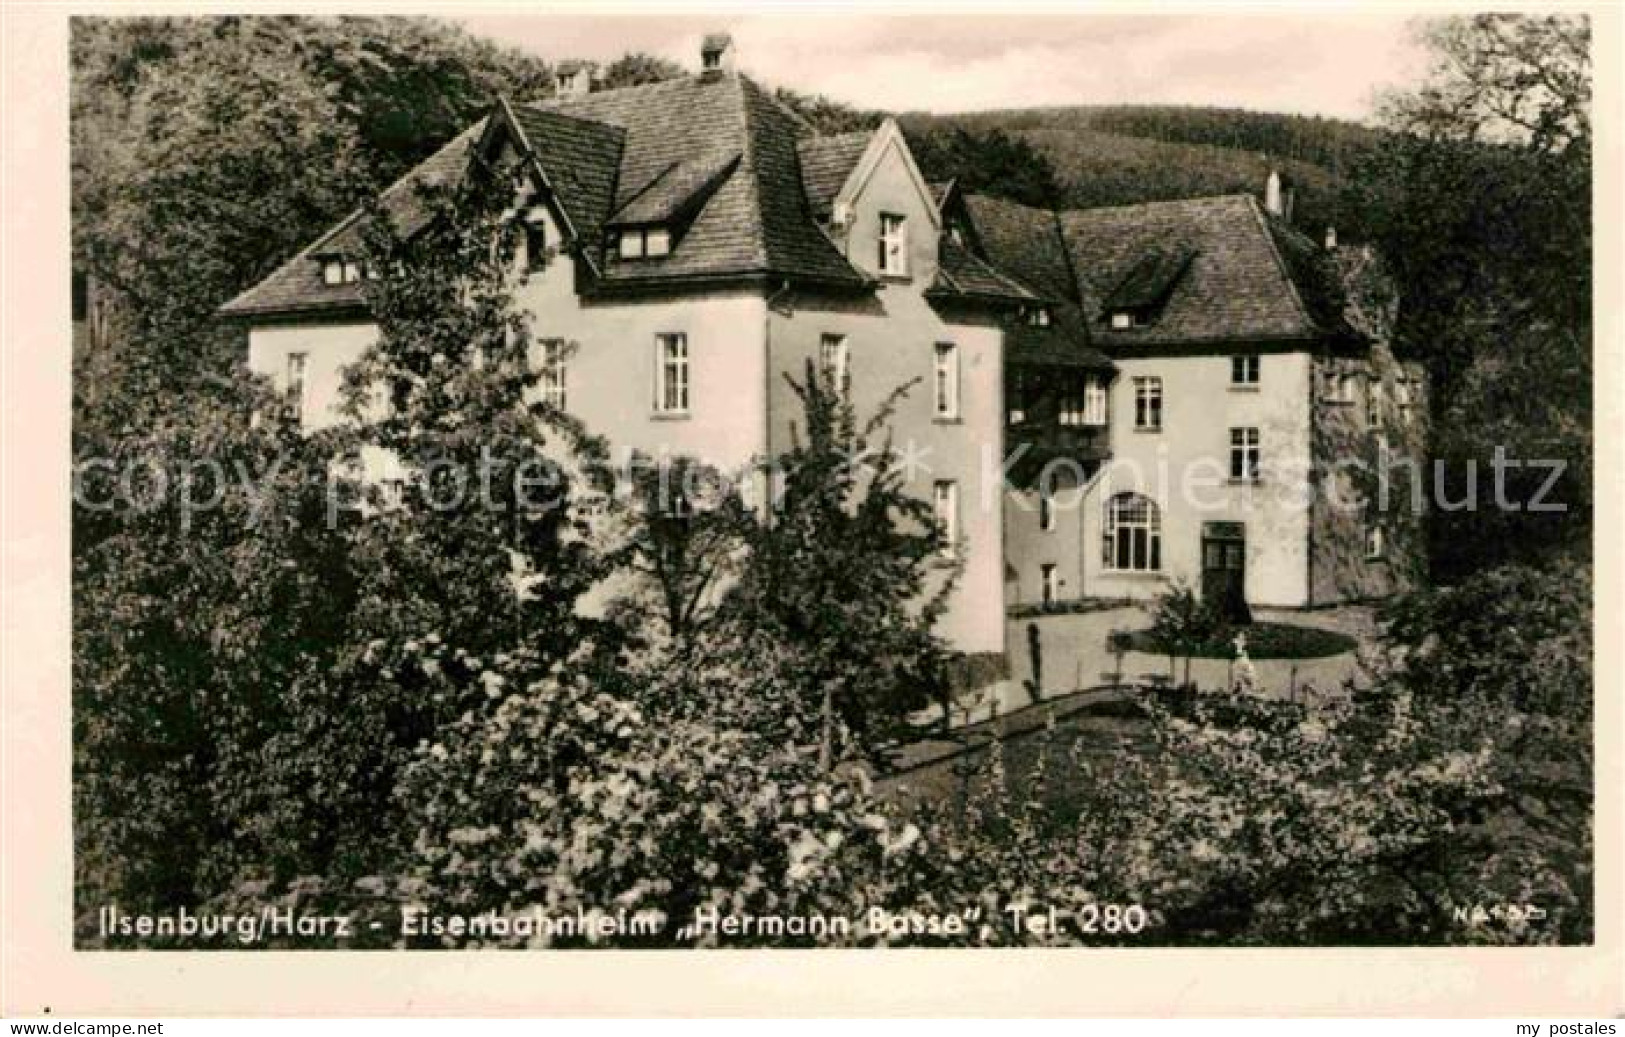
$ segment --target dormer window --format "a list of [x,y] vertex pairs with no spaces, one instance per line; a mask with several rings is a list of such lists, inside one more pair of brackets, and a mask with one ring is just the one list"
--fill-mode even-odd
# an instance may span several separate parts
[[658,227],[621,230],[619,237],[618,254],[622,260],[665,257],[671,253],[671,233],[669,228]]
[[336,285],[354,283],[361,281],[363,273],[362,266],[358,261],[339,258],[330,258],[323,261],[322,268],[322,278],[325,285]]
[[879,219],[880,226],[878,244],[878,270],[882,275],[890,277],[908,277],[908,248],[906,218],[902,215],[891,213],[881,213]]
[[1110,316],[1110,327],[1117,330],[1134,328],[1138,323],[1136,315],[1131,311],[1115,311]]

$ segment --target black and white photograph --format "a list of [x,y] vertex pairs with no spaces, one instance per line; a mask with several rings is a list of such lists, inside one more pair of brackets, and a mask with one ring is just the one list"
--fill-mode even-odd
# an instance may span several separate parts
[[78,957],[210,952],[714,951],[1592,947],[1618,920],[1599,916],[1597,701],[1619,682],[1594,667],[1596,476],[1594,342],[1593,15],[1581,9],[1216,8],[1197,14],[745,8],[628,12],[451,5],[402,13],[75,12],[67,20],[67,284],[72,319],[58,349],[71,374],[71,449],[59,509],[71,524],[69,689],[49,706],[71,734],[71,895],[51,909]]

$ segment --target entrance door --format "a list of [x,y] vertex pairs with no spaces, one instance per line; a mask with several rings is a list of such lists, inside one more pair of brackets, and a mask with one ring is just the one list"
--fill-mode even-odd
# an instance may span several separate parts
[[1205,522],[1202,531],[1202,594],[1204,600],[1219,607],[1232,622],[1243,623],[1251,622],[1245,596],[1246,543],[1244,524],[1236,522]]

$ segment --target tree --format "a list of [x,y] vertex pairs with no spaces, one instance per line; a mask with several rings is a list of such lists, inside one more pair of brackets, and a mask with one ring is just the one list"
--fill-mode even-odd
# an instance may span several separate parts
[[[409,837],[392,792],[415,747],[465,712],[469,702],[437,697],[435,684],[402,665],[425,645],[454,645],[462,654],[520,652],[538,663],[609,650],[611,629],[575,614],[576,597],[601,574],[591,531],[571,507],[574,448],[593,449],[579,428],[535,397],[529,328],[511,305],[514,248],[499,214],[512,197],[514,172],[474,164],[465,180],[425,189],[426,226],[404,235],[379,211],[368,221],[367,298],[379,334],[345,385],[351,423],[306,436],[262,386],[227,384],[210,410],[182,410],[109,439],[111,466],[93,465],[89,501],[98,502],[150,462],[215,474],[207,493],[183,482],[154,508],[82,508],[76,519],[76,742],[83,896],[153,906],[197,905],[248,881],[280,885],[306,874],[340,879],[372,874],[399,861]],[[353,468],[387,458],[399,465],[404,484],[398,494]]]
[[663,666],[685,666],[698,640],[709,632],[729,583],[737,575],[745,548],[742,533],[748,517],[736,485],[711,467],[686,456],[657,460],[636,454],[629,460],[630,490],[622,504],[622,536],[608,563],[630,569],[635,584],[617,604],[617,609],[628,623],[643,627],[652,614],[660,618],[671,651],[660,654]]
[[1423,35],[1439,59],[1432,79],[1416,91],[1390,98],[1385,109],[1393,133],[1357,167],[1350,205],[1371,214],[1372,230],[1402,289],[1397,345],[1401,353],[1424,361],[1430,374],[1433,451],[1447,474],[1446,501],[1464,500],[1473,468],[1482,488],[1498,448],[1516,462],[1557,460],[1567,470],[1545,502],[1563,506],[1562,513],[1528,511],[1546,480],[1546,465],[1513,471],[1509,502],[1521,505],[1515,512],[1481,496],[1476,507],[1435,510],[1431,527],[1435,576],[1446,580],[1522,555],[1587,550],[1591,503],[1591,185],[1589,25],[1577,16],[1481,16],[1437,21]]
[[833,135],[861,131],[869,131],[877,128],[884,118],[884,113],[861,110],[819,94],[808,95],[779,86],[772,91],[775,99],[800,116],[819,134]]
[[1025,139],[995,128],[975,133],[958,126],[944,126],[909,134],[910,148],[927,177],[939,181],[954,180],[966,191],[987,194],[1039,208],[1057,208],[1066,194],[1051,163]]
[[[496,93],[539,94],[549,77],[542,62],[474,39],[448,26],[419,19],[215,18],[75,18],[72,33],[71,151],[74,265],[91,278],[116,316],[109,356],[90,358],[94,374],[145,364],[166,391],[183,391],[199,373],[224,374],[240,358],[241,336],[212,324],[212,314],[229,297],[264,277],[349,211],[473,120]],[[126,404],[90,387],[81,398]],[[139,353],[128,339],[143,335]]]
[[600,82],[601,89],[617,89],[683,78],[688,74],[683,67],[667,59],[641,52],[628,52],[608,65],[603,71]]
[[589,633],[575,614],[575,599],[602,575],[589,523],[571,506],[571,494],[602,449],[577,422],[542,400],[532,318],[514,307],[516,231],[502,216],[520,183],[517,168],[493,168],[474,155],[463,179],[421,186],[428,221],[408,234],[393,225],[389,213],[375,206],[368,219],[365,294],[378,334],[371,346],[346,372],[343,403],[354,430],[350,448],[356,459],[374,457],[399,466],[400,494],[385,500],[374,486],[377,516],[360,527],[358,545],[368,577],[362,621],[396,633],[433,633],[469,651],[543,639],[560,654]]
[[903,729],[907,714],[932,702],[944,681],[949,652],[934,629],[956,580],[955,545],[946,545],[928,504],[906,488],[906,473],[890,442],[875,443],[909,386],[900,387],[860,428],[850,401],[809,361],[803,381],[785,377],[801,401],[805,423],[794,431],[792,447],[769,468],[774,497],[744,528],[748,561],[722,609],[738,664],[746,670],[752,658],[774,659],[780,668],[774,678],[791,686],[781,723],[815,736],[821,760],[827,768],[846,750],[869,757]]
[[[284,421],[251,421],[252,413],[275,414],[274,400],[263,388],[245,379],[169,402],[168,418],[123,429],[100,442],[105,453],[79,458],[74,506],[74,772],[76,892],[81,909],[107,902],[157,909],[197,903],[202,891],[222,888],[245,860],[278,871],[284,861],[307,867],[356,845],[316,820],[326,810],[342,810],[346,754],[294,763],[266,747],[302,745],[292,733],[314,719],[300,708],[343,647],[354,588],[344,534],[332,524],[326,482],[333,451],[326,437],[304,437]],[[359,710],[348,729],[362,745],[372,736]],[[297,803],[315,808],[300,818]]]
[[1386,102],[1385,120],[1405,131],[1432,138],[1472,142],[1511,142],[1541,153],[1559,153],[1575,145],[1589,147],[1591,130],[1590,25],[1587,15],[1558,14],[1546,16],[1489,13],[1436,19],[1420,29],[1421,40],[1435,58],[1429,79],[1418,91],[1393,95]]

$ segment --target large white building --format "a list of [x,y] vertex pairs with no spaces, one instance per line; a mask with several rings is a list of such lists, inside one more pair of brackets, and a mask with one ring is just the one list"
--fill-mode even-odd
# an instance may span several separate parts
[[949,190],[944,220],[974,251],[1046,299],[1009,332],[1006,410],[1013,486],[1005,501],[1006,596],[1013,605],[1060,606],[1079,599],[1145,599],[1179,580],[1202,592],[1269,606],[1310,607],[1381,596],[1412,586],[1421,576],[1421,518],[1408,493],[1385,510],[1369,491],[1380,466],[1420,460],[1424,447],[1423,375],[1418,365],[1397,363],[1387,345],[1395,310],[1393,291],[1371,250],[1313,241],[1287,221],[1278,180],[1272,176],[1262,201],[1247,194],[1052,213]]
[[[894,122],[860,133],[822,137],[736,69],[728,39],[708,37],[696,77],[592,93],[588,76],[563,76],[558,97],[528,105],[504,102],[385,194],[386,208],[410,229],[418,180],[457,174],[476,151],[525,163],[529,187],[516,202],[528,275],[518,296],[542,338],[572,342],[568,358],[540,355],[554,399],[615,447],[693,456],[727,470],[786,450],[801,407],[785,380],[813,360],[841,373],[860,415],[869,413],[900,384],[919,382],[894,415],[893,439],[921,459],[911,481],[958,540],[963,572],[943,630],[965,652],[1002,652],[1007,606],[1057,604],[1084,597],[1147,597],[1175,577],[1259,603],[1297,607],[1382,593],[1403,584],[1414,537],[1363,516],[1348,521],[1266,500],[1287,465],[1353,446],[1349,436],[1322,434],[1366,405],[1338,402],[1357,376],[1385,422],[1421,413],[1400,400],[1409,378],[1387,356],[1380,327],[1359,328],[1333,287],[1344,264],[1244,196],[1058,214],[1025,208],[926,183]],[[221,310],[247,326],[250,365],[297,395],[307,425],[335,421],[340,374],[375,338],[360,282],[360,217],[350,217]],[[1157,471],[1204,464],[1225,470],[1214,507],[1200,508],[1156,481]]]

